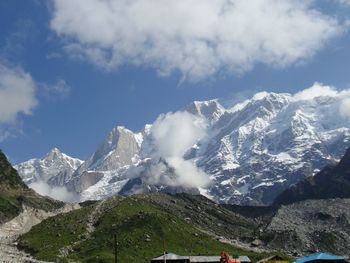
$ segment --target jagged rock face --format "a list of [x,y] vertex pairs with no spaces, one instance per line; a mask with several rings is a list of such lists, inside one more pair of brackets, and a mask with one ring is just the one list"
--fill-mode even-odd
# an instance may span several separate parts
[[0,149],[0,225],[8,221],[18,215],[22,210],[24,205],[25,206],[37,209],[42,209],[46,211],[51,211],[60,207],[64,204],[53,200],[49,198],[43,197],[37,194],[24,183],[21,178],[16,171],[9,162]]
[[114,170],[116,175],[119,169],[137,162],[139,158],[140,145],[142,141],[142,135],[133,133],[129,130],[123,127],[115,127],[104,141],[92,155],[89,159],[84,162],[74,173],[71,180],[67,183],[68,189],[75,191],[75,192],[80,193],[99,182],[104,176],[108,176]]
[[39,181],[44,181],[53,186],[61,186],[66,184],[70,179],[73,173],[82,163],[82,161],[76,158],[73,158],[63,153],[58,149],[54,148],[42,159],[33,159],[14,166],[23,180],[26,184],[30,184]]
[[223,107],[219,104],[217,100],[211,100],[207,101],[195,101],[186,107],[185,110],[190,113],[200,117],[204,118],[210,122],[214,122],[218,120],[222,115],[225,111],[224,107]]
[[[301,98],[290,94],[262,93],[257,94],[249,100],[224,108],[217,100],[191,103],[185,110],[205,120],[207,136],[200,140],[184,154],[184,158],[193,162],[210,176],[212,183],[206,191],[207,195],[217,201],[225,203],[248,204],[270,204],[279,193],[308,176],[315,174],[326,166],[339,160],[350,145],[350,119],[339,114],[340,97],[324,96],[309,98]],[[145,160],[154,158],[154,147],[152,133],[152,126],[147,125],[143,132],[136,134],[122,127],[115,128],[108,136],[105,141],[91,157],[81,166],[75,172],[72,179],[75,185],[79,185],[79,178],[85,172],[93,171],[104,175],[100,180],[87,180],[96,183],[85,189],[81,193],[83,199],[103,198],[119,193],[128,181],[140,178],[139,182],[145,182],[145,175],[140,167],[149,163]],[[154,182],[155,189],[159,189],[160,182]],[[139,174],[129,172],[137,167]],[[145,191],[152,186],[148,184]],[[89,185],[81,182],[85,187]]]
[[78,177],[73,177],[66,185],[68,190],[69,190],[73,192],[80,193],[91,186],[94,185],[102,179],[104,175],[105,174],[97,172],[89,171],[91,172],[85,171]]
[[75,173],[75,176],[79,176],[81,174],[86,171],[106,171],[115,170],[123,166],[128,165],[134,162],[139,152],[140,148],[140,143],[138,140],[139,137],[130,131],[122,127],[116,127],[111,132],[93,155],[79,167]]

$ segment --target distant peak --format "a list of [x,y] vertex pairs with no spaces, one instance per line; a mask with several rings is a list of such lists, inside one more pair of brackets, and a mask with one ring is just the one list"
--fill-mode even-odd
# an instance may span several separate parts
[[49,152],[57,153],[61,153],[61,151],[56,147],[55,147]]
[[262,91],[255,94],[252,98],[252,100],[258,101],[259,100],[267,99],[278,100],[282,98],[287,98],[291,97],[291,94],[287,93],[278,93]]
[[195,115],[204,117],[208,119],[217,119],[222,115],[225,110],[223,106],[219,103],[217,99],[212,99],[214,100],[202,101],[194,101],[190,104],[187,106],[185,110],[190,113]]
[[206,107],[210,107],[223,108],[218,101],[218,99],[211,99],[213,100],[201,101],[194,101],[187,106],[186,109],[191,108],[196,107],[194,108],[200,109]]
[[271,94],[265,91],[261,91],[263,92],[259,92],[255,94],[252,98],[254,100],[261,100],[265,98]]
[[62,152],[57,148],[56,147],[54,148],[49,152],[46,154],[45,159],[49,159],[50,160],[56,158],[60,156],[62,156]]
[[112,133],[115,132],[119,132],[117,133],[124,132],[133,132],[131,131],[124,126],[117,126],[113,129]]
[[46,156],[60,155],[63,153],[56,147],[55,147],[49,151]]

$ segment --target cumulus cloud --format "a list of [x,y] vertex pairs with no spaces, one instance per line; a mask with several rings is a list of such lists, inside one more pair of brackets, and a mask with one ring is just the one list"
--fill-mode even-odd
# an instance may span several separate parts
[[185,152],[197,142],[197,141],[205,136],[205,125],[204,121],[187,112],[175,112],[162,115],[156,120],[151,129],[151,134],[155,148],[155,152],[153,154],[153,159],[163,159],[174,171],[175,176],[169,177],[169,173],[165,172],[169,169],[161,161],[152,167],[152,172],[149,181],[153,183],[164,183],[171,186],[198,187],[206,187],[210,182],[209,176],[199,168],[192,162],[183,158]]
[[31,76],[31,75],[20,68],[10,68],[4,65],[0,64],[0,123],[13,123],[16,119],[17,115],[21,113],[26,114],[31,114],[38,102],[35,95],[36,85]]
[[292,99],[296,101],[301,101],[314,100],[321,97],[328,97],[334,99],[334,105],[336,108],[335,114],[339,114],[341,117],[350,118],[350,89],[339,90],[335,87],[322,84],[323,83],[316,82],[311,87],[301,91],[293,95]]
[[335,87],[331,86],[324,85],[321,83],[316,82],[309,88],[303,90],[299,92],[294,95],[294,99],[299,100],[310,100],[315,98],[324,96],[335,97],[339,95],[339,94]]
[[350,96],[348,97],[343,99],[340,104],[339,109],[340,114],[345,117],[350,118]]
[[152,126],[151,133],[155,144],[157,148],[157,154],[165,158],[175,156],[183,156],[188,149],[195,144],[198,139],[203,137],[205,134],[203,127],[203,121],[192,114],[185,111],[184,112],[180,112],[170,113],[159,116]]
[[313,1],[291,0],[215,0],[130,0],[53,0],[53,8],[51,28],[66,40],[65,50],[77,58],[88,60],[98,66],[111,70],[123,64],[129,64],[153,67],[163,76],[177,71],[185,78],[195,81],[204,79],[220,72],[240,74],[251,69],[255,64],[260,63],[281,67],[287,66],[309,59],[324,46],[327,41],[339,35],[343,29],[339,21],[316,10],[313,6]]
[[57,200],[63,201],[66,202],[73,202],[77,201],[77,197],[73,193],[68,191],[65,187],[55,187],[49,186],[46,182],[42,181],[38,181],[31,184],[28,186],[31,188],[35,191],[41,195],[46,196],[48,196]]

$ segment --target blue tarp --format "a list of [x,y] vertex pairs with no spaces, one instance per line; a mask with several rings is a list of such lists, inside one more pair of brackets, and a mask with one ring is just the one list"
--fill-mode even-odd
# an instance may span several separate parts
[[315,253],[317,254],[313,254],[307,257],[296,260],[296,262],[294,263],[303,263],[316,260],[344,260],[345,258],[341,256],[338,256],[326,253]]

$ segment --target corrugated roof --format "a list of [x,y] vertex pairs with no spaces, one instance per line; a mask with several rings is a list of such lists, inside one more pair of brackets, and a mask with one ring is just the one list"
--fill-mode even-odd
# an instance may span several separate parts
[[190,260],[190,262],[220,262],[220,256],[192,256],[188,257]]
[[[166,259],[169,260],[177,260],[190,259],[190,262],[220,262],[220,256],[181,256],[173,253],[169,253],[167,254],[166,255]],[[239,256],[239,260],[242,262],[251,262],[251,260],[246,256]],[[162,255],[160,256],[153,259],[154,260],[162,260],[164,259],[164,255]]]
[[307,257],[303,258],[297,260],[296,263],[302,263],[317,260],[345,260],[345,258],[341,256],[334,255],[326,253],[315,253],[317,254],[313,254]]
[[[179,260],[184,259],[188,259],[188,257],[184,256],[177,255],[173,253],[168,253],[166,254],[165,255],[166,259],[169,260],[174,260],[178,259]],[[162,255],[158,257],[151,260],[162,260],[164,259],[164,255]]]
[[250,258],[247,256],[239,256],[239,261],[244,262],[251,262]]

